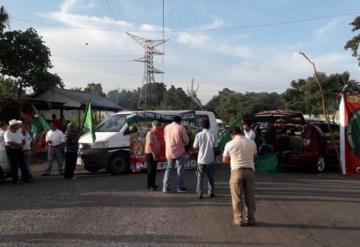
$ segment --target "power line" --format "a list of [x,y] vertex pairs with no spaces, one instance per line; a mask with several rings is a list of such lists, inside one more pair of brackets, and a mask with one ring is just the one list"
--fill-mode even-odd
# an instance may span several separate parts
[[[245,29],[252,29],[269,27],[287,25],[310,22],[318,21],[328,19],[339,17],[344,17],[349,16],[356,15],[360,13],[360,11],[355,11],[353,12],[349,12],[337,14],[323,16],[306,18],[290,20],[278,22],[264,23],[260,24],[235,26],[214,28],[204,28],[190,29],[156,30],[130,31],[128,32],[135,33],[163,33],[161,32],[170,33],[180,33],[203,32],[210,32],[225,31],[229,31]],[[67,28],[83,30],[87,30],[109,32],[119,32],[119,30],[108,29],[100,29],[81,27],[76,27],[56,24],[37,21],[32,20],[28,19],[15,17],[11,17],[12,20],[33,23],[42,25]],[[123,34],[123,31],[120,30]]]
[[108,0],[105,0],[106,3],[110,13],[112,17],[114,22],[115,22],[119,32],[122,34],[123,34],[123,31],[117,22],[115,16],[113,12],[110,4]]

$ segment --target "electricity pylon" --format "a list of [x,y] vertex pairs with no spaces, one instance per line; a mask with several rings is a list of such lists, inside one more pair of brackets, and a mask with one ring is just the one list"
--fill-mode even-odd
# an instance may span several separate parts
[[152,97],[151,87],[151,83],[156,83],[155,78],[155,74],[163,74],[164,72],[159,70],[154,67],[154,55],[164,55],[164,53],[155,48],[168,41],[163,39],[159,40],[152,40],[143,38],[127,32],[126,34],[128,35],[135,41],[144,48],[144,56],[138,59],[133,60],[135,61],[144,63],[144,73],[142,81],[137,105],[137,109],[147,109],[147,100]]

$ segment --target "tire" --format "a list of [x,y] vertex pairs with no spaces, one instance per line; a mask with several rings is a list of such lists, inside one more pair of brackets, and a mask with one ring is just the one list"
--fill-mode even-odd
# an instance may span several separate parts
[[129,155],[126,154],[122,152],[117,152],[119,153],[115,153],[111,158],[108,165],[107,169],[112,175],[116,175],[125,174],[129,172],[130,164]]
[[317,158],[315,165],[314,163],[313,171],[316,173],[320,173],[324,171],[326,166],[325,158],[321,155]]
[[84,166],[84,169],[90,172],[98,172],[101,168],[90,167]]

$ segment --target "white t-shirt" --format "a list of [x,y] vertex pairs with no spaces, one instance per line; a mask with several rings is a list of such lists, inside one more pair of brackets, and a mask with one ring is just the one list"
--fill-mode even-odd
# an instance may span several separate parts
[[25,143],[23,147],[23,150],[26,151],[30,151],[31,149],[32,138],[29,133],[30,132],[26,132],[25,135],[21,132],[20,132],[24,139],[25,139]]
[[9,130],[7,130],[4,135],[5,143],[8,147],[9,143],[9,142],[13,142],[15,143],[22,144],[22,140],[24,139],[22,134],[18,132],[13,132]]
[[207,129],[203,129],[202,131],[197,134],[196,133],[195,139],[193,145],[194,148],[198,148],[199,150],[197,162],[201,165],[202,164],[209,164],[213,163],[215,159],[214,154],[214,150],[218,145],[217,140],[215,136],[212,132]]
[[250,168],[254,170],[255,170],[254,159],[254,158],[257,153],[257,148],[255,142],[251,140],[247,139],[243,136],[238,135],[225,145],[224,151],[223,155],[226,156],[230,157],[230,161],[231,171],[238,170],[236,169],[243,168]]
[[254,141],[256,136],[255,132],[251,129],[249,131],[245,131],[244,129],[245,138],[251,140],[253,140]]
[[4,136],[5,132],[1,127],[0,130],[0,150],[5,150],[5,141]]
[[50,147],[51,146],[57,146],[63,143],[65,143],[65,140],[63,132],[57,129],[55,131],[51,130],[49,130],[46,134],[46,142],[51,141]]

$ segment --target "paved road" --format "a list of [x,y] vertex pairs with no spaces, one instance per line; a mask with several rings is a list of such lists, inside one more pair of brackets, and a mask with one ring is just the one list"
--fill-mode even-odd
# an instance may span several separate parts
[[[122,176],[112,176],[104,174],[88,175],[81,175],[79,180],[65,181],[59,177],[37,178],[34,184],[16,186],[6,183],[0,183],[0,246],[358,246],[360,242],[360,178],[343,178],[334,174],[317,175],[302,173],[257,174],[257,215],[258,225],[254,227],[237,227],[231,224],[232,216],[228,185],[228,168],[218,168],[217,173],[217,197],[213,199],[196,200],[193,193],[175,193],[149,192],[144,189],[145,174],[133,174]],[[193,192],[195,180],[194,171],[187,171],[187,186]],[[162,178],[163,173],[158,173],[158,181]]]

